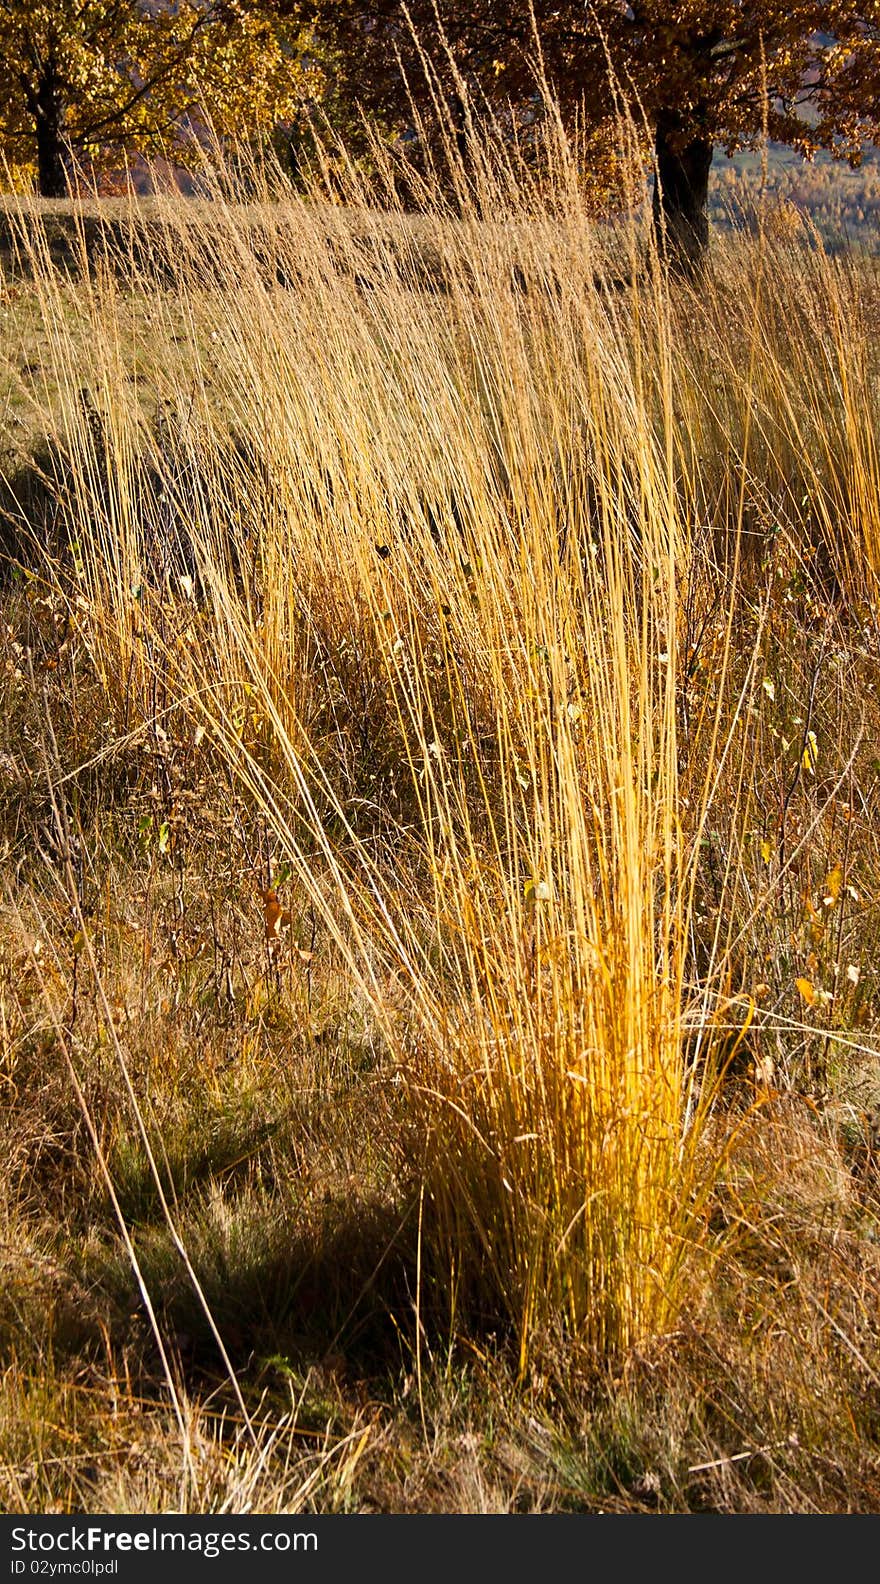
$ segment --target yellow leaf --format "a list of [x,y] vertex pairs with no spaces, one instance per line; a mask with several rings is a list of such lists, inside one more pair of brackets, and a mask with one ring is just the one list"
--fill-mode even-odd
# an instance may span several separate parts
[[524,887],[524,901],[527,908],[533,908],[537,902],[550,900],[551,895],[550,887],[546,881],[528,880]]
[[770,841],[766,838],[761,841],[760,847],[761,857],[765,864],[769,864],[772,856],[772,847]]
[[799,976],[796,980],[796,985],[799,992],[806,1005],[812,1006],[815,1000],[816,996],[814,987],[810,980]]
[[837,901],[841,893],[843,885],[843,871],[840,866],[836,866],[828,875],[825,882],[825,893],[822,898],[825,906],[830,907]]
[[809,891],[805,891],[802,898],[805,920],[809,920],[814,924],[819,924],[822,929],[824,927],[821,917],[814,905],[811,897]]
[[805,745],[803,750],[802,759],[803,768],[814,774],[818,755],[818,747],[816,735],[813,731],[809,731],[806,736]]

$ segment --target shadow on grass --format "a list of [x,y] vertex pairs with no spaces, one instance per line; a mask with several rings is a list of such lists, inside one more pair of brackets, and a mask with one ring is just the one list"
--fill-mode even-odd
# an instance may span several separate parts
[[[402,1339],[414,1335],[417,1203],[327,1197],[317,1212],[311,1205],[299,1209],[253,1188],[230,1200],[210,1191],[196,1214],[180,1230],[206,1304],[202,1303],[168,1228],[153,1226],[135,1234],[136,1252],[145,1283],[161,1325],[189,1385],[216,1379],[225,1369],[214,1326],[237,1375],[250,1379],[276,1367],[295,1373],[331,1358],[358,1378],[383,1375],[400,1365]],[[120,1251],[92,1273],[116,1315],[115,1340],[140,1360],[146,1375],[159,1375],[158,1351],[131,1266]]]

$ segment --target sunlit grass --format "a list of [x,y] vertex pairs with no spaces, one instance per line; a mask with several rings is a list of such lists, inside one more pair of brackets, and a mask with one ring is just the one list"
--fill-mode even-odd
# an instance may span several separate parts
[[[763,237],[724,241],[699,283],[667,281],[634,220],[609,268],[609,239],[583,210],[566,148],[558,147],[543,190],[487,149],[469,205],[414,221],[349,178],[345,205],[289,194],[272,205],[156,199],[135,269],[98,268],[72,285],[33,242],[27,317],[38,325],[39,374],[3,373],[36,434],[51,513],[15,551],[27,568],[9,594],[7,927],[12,999],[7,1081],[23,1094],[43,1063],[57,1073],[36,1107],[112,1251],[89,1245],[84,1265],[111,1296],[130,1275],[187,1314],[182,1345],[144,1301],[177,1416],[188,1502],[200,1499],[192,1403],[174,1354],[201,1346],[235,1385],[232,1409],[247,1434],[241,1309],[269,1269],[280,1314],[295,1313],[301,1286],[283,1240],[319,1247],[325,1201],[350,1209],[326,1231],[353,1255],[355,1293],[334,1301],[330,1352],[393,1249],[393,1336],[408,1336],[422,1428],[439,1348],[496,1349],[535,1403],[665,1347],[742,1283],[744,1226],[763,1226],[754,1130],[765,1107],[805,1104],[818,1129],[848,1127],[857,1153],[874,1094],[875,685],[880,493],[870,287],[849,263]],[[360,1458],[359,1421],[339,1439],[339,1469]],[[285,1329],[269,1308],[259,1323],[271,1348]],[[842,1187],[832,1214],[861,1224]],[[28,1143],[19,1181],[38,1171]]]

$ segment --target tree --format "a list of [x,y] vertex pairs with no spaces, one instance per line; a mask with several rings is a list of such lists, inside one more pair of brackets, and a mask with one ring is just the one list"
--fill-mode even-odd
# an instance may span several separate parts
[[[863,143],[880,132],[880,0],[454,0],[306,0],[305,9],[318,31],[347,43],[353,88],[365,102],[406,120],[409,93],[431,103],[422,52],[429,49],[435,75],[464,132],[471,102],[519,103],[534,93],[542,74],[564,111],[579,109],[598,125],[610,122],[623,110],[651,135],[656,176],[654,206],[658,241],[670,260],[691,268],[706,248],[708,183],[714,150],[720,143],[728,153],[757,145],[765,134],[810,156],[823,146],[857,163]],[[402,91],[401,67],[409,85]]]
[[182,163],[195,150],[191,127],[209,122],[215,133],[243,134],[293,114],[310,73],[307,36],[302,32],[295,6],[289,6],[283,23],[235,0],[0,0],[0,149],[9,167],[35,172],[39,193],[50,198],[66,196],[72,159],[96,166],[132,152],[170,152]]

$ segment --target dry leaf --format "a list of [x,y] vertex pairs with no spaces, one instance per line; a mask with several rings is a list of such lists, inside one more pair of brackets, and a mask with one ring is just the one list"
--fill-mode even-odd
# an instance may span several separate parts
[[289,910],[283,907],[278,898],[276,890],[270,888],[261,888],[259,893],[264,906],[264,916],[266,935],[270,940],[279,938],[282,927],[291,925],[291,916]]
[[838,865],[828,875],[825,882],[825,893],[823,897],[823,904],[830,907],[837,901],[841,893],[843,885],[843,869]]
[[816,997],[815,989],[811,981],[799,976],[796,980],[796,986],[802,998],[808,1007],[814,1004]]
[[802,757],[803,768],[811,773],[815,774],[818,752],[818,745],[816,735],[812,730],[807,732]]

